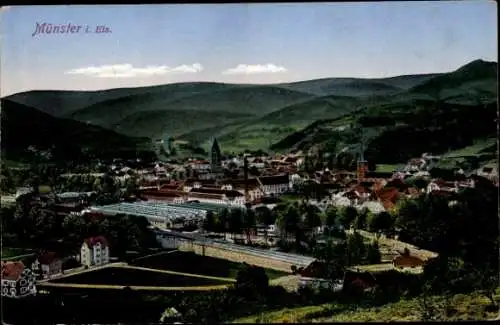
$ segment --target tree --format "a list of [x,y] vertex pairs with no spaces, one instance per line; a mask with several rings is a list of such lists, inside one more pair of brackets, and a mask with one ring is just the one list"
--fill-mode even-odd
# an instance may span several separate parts
[[361,210],[354,221],[354,228],[357,229],[365,229],[367,225],[367,221],[369,218],[370,213],[368,209],[367,208],[363,208],[365,209]]
[[387,234],[390,230],[394,228],[394,219],[391,215],[391,214],[385,211],[383,211],[377,214],[372,214],[370,219],[368,221],[368,228],[371,230],[369,231],[378,232],[380,231]]
[[260,267],[255,266],[244,263],[242,267],[238,272],[236,278],[236,283],[235,288],[241,293],[246,296],[265,295],[269,287],[269,279],[264,269]]
[[305,213],[305,222],[307,229],[311,232],[313,240],[315,237],[315,229],[320,226],[321,226],[322,222],[321,221],[320,214],[321,212],[317,206],[313,205],[307,205],[304,207]]
[[255,228],[256,222],[256,217],[255,212],[251,207],[247,207],[243,212],[243,227],[244,227],[247,238],[247,242],[251,243],[251,230]]
[[137,178],[133,176],[126,180],[125,187],[125,197],[136,196],[138,195],[139,189]]
[[228,225],[229,223],[229,230],[232,235],[233,239],[235,238],[235,234],[239,234],[241,231],[243,227],[243,210],[239,208],[235,208],[230,211]]
[[265,227],[265,229],[264,233],[266,244],[268,240],[268,226],[274,224],[276,221],[276,215],[266,206],[262,206],[264,207],[257,208],[256,213],[257,211],[257,216],[256,216],[259,223],[263,224]]
[[364,243],[363,237],[355,230],[353,233],[347,236],[347,265],[349,266],[354,265],[361,264],[365,256],[366,252],[366,247]]
[[1,188],[2,192],[9,193],[14,193],[15,191],[15,183],[13,175],[9,168],[7,167],[5,163],[1,163]]
[[344,228],[347,229],[350,227],[356,218],[358,214],[358,212],[355,207],[350,206],[346,206],[341,212],[339,216],[339,221]]
[[434,301],[432,301],[431,290],[431,289],[428,285],[424,285],[422,292],[418,300],[420,309],[421,319],[423,322],[435,321],[438,313]]
[[288,235],[291,233],[295,234],[296,242],[298,242],[300,234],[299,235],[300,216],[298,206],[294,204],[290,204],[284,209],[280,211],[279,215],[278,224],[286,242],[288,242]]
[[329,207],[326,212],[325,225],[328,229],[329,230],[330,230],[337,226],[336,225],[338,213],[337,209],[334,207]]
[[333,280],[343,278],[344,273],[345,269],[348,265],[348,259],[347,246],[345,242],[343,242],[336,244],[331,240],[329,240],[324,244],[316,245],[313,250],[313,255],[319,262],[323,264],[328,272],[327,277]]
[[370,264],[377,264],[381,263],[381,257],[380,248],[378,242],[379,241],[373,241],[372,243],[367,246],[366,259],[367,263]]
[[228,209],[226,208],[224,208],[218,215],[217,222],[218,220],[218,224],[217,229],[218,227],[219,231],[224,233],[224,239],[226,236],[226,234],[229,229],[229,224],[230,214]]
[[208,210],[204,220],[203,221],[203,229],[206,231],[210,232],[216,230],[216,220],[214,215],[212,211]]
[[368,170],[372,172],[376,171],[377,167],[376,163],[372,160],[369,160],[367,166]]

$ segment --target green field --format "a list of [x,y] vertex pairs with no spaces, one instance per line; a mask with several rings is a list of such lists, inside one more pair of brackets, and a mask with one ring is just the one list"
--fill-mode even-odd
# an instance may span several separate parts
[[[403,300],[377,307],[355,307],[332,304],[327,304],[295,308],[289,308],[276,311],[265,312],[260,314],[235,320],[234,323],[289,323],[298,322],[302,323],[321,322],[325,323],[332,322],[386,322],[409,321],[418,321],[422,319],[421,314],[421,309],[418,298],[409,300]],[[438,307],[437,315],[438,320],[458,321],[467,320],[489,320],[497,318],[499,314],[498,308],[491,308],[489,300],[484,296],[476,292],[468,295],[459,294],[452,297],[450,301],[450,308],[448,312],[438,306],[444,304],[445,298],[441,296],[430,297],[434,307]],[[496,300],[500,300],[500,290],[497,290]]]
[[388,164],[377,164],[376,167],[376,171],[379,172],[393,172],[398,169],[404,166],[403,164],[392,164],[394,165]]
[[23,257],[29,256],[33,254],[32,250],[20,248],[16,248],[2,247],[1,252],[1,256],[2,260],[10,260],[18,258]]
[[473,144],[473,145],[460,149],[452,151],[449,152],[442,156],[445,158],[450,157],[463,157],[476,156],[481,154],[483,150],[484,150],[493,146],[496,146],[497,142],[497,138],[490,138],[488,139],[480,140]]

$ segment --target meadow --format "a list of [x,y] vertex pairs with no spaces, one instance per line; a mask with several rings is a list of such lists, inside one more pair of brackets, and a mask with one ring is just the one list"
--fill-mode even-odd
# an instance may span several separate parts
[[[348,306],[332,303],[294,308],[288,308],[262,313],[258,315],[237,319],[233,323],[286,323],[295,322],[299,323],[336,322],[383,322],[406,321],[420,321],[422,317],[422,306],[419,298],[412,299],[401,299],[400,301],[380,306]],[[486,297],[478,292],[474,292],[470,294],[458,294],[450,297],[438,296],[432,296],[428,299],[435,308],[435,318],[442,321],[487,320],[498,319],[498,308],[494,308]],[[495,298],[500,300],[500,289],[498,289]]]
[[6,260],[15,259],[22,257],[27,257],[33,255],[33,251],[28,249],[7,247],[3,246],[1,250],[1,256],[2,260]]

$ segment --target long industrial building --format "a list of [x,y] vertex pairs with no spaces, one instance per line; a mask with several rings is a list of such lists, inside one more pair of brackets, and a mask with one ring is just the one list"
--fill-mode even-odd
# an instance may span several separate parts
[[218,212],[231,206],[202,203],[182,203],[180,204],[155,201],[140,202],[128,203],[124,202],[110,205],[90,207],[90,211],[110,215],[124,214],[129,215],[146,217],[151,224],[159,228],[171,228],[178,224],[183,224],[203,221],[209,211]]

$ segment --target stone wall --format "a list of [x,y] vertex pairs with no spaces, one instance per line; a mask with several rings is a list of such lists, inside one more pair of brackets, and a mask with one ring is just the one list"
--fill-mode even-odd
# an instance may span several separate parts
[[245,262],[249,264],[258,266],[270,269],[287,272],[291,273],[291,268],[292,264],[287,262],[272,259],[265,257],[259,257],[259,256],[231,251],[220,248],[218,248],[191,243],[182,243],[179,248],[180,251],[190,251],[200,255],[208,256],[227,260],[240,263]]

